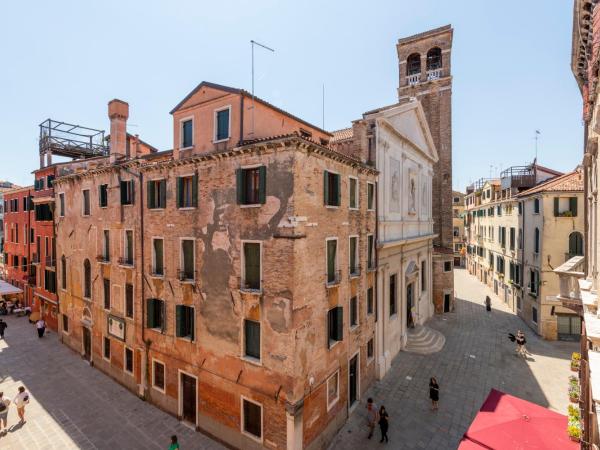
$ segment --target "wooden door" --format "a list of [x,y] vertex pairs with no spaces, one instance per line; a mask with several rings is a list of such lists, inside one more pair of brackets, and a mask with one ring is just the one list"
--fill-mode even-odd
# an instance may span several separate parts
[[181,375],[181,384],[182,419],[185,421],[196,425],[196,379],[183,373]]
[[84,327],[83,330],[83,345],[84,353],[83,357],[88,361],[92,360],[91,359],[91,333],[89,329]]
[[350,360],[349,365],[349,406],[351,407],[357,401],[358,397],[358,354]]

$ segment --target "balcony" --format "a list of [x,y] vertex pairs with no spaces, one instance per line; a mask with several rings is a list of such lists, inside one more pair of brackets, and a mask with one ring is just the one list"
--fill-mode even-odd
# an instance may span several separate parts
[[442,73],[442,69],[440,68],[436,68],[438,69],[432,69],[427,71],[427,81],[432,81],[441,78]]
[[574,256],[553,271],[559,276],[559,293],[557,296],[557,300],[561,301],[562,305],[581,314],[583,310],[582,294],[580,288],[580,280],[583,280],[584,276],[583,267],[584,269],[585,258],[582,256]]
[[421,74],[419,73],[414,73],[416,74],[411,74],[407,76],[408,84],[411,85],[415,85],[419,83]]
[[341,281],[341,272],[340,270],[336,270],[332,273],[326,273],[326,287],[331,288],[329,287],[334,287],[339,285]]

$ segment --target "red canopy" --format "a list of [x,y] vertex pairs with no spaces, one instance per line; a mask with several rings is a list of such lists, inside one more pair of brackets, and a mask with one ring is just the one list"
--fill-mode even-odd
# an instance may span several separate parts
[[580,449],[579,445],[569,439],[567,432],[568,421],[567,417],[525,400],[509,395],[497,390],[492,389],[477,415],[461,441],[458,450],[479,450],[484,449],[505,450],[550,450],[554,449],[561,450]]

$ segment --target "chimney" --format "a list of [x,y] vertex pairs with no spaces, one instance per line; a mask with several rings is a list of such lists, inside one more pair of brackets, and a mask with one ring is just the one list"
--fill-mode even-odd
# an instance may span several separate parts
[[126,124],[129,114],[129,104],[119,99],[113,99],[108,104],[108,114],[110,121],[110,150],[111,160],[116,160],[117,156],[126,156],[127,150],[127,131]]

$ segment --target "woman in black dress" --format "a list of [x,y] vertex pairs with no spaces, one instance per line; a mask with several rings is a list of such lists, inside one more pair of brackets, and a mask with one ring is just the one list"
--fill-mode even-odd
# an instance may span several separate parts
[[387,434],[389,423],[389,417],[387,412],[384,406],[380,406],[379,417],[379,424],[381,432],[381,437],[382,435],[380,442],[384,441],[388,442],[388,438]]
[[438,408],[439,392],[439,386],[435,377],[431,377],[429,385],[429,396],[432,402],[432,410],[437,410]]

